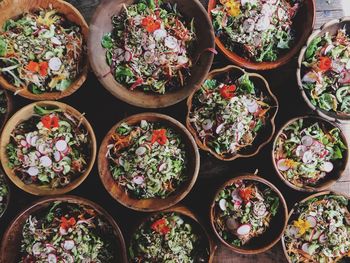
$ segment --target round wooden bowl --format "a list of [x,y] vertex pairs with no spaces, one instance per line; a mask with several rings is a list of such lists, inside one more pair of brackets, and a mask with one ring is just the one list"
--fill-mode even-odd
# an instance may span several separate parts
[[66,202],[88,206],[92,208],[109,223],[113,230],[113,234],[117,242],[115,245],[115,252],[116,250],[121,261],[117,261],[122,263],[126,262],[126,251],[124,239],[122,233],[117,224],[111,215],[100,206],[93,202],[78,196],[64,195],[66,196],[59,196],[47,197],[39,200],[34,203],[25,209],[20,213],[17,216],[9,225],[3,236],[0,252],[0,262],[7,263],[14,263],[20,261],[20,254],[22,233],[23,225],[30,215],[37,213],[46,208],[52,203],[57,201]]
[[11,195],[11,191],[10,186],[8,180],[2,170],[0,168],[0,179],[3,179],[5,183],[7,186],[8,191],[5,207],[4,211],[1,213],[0,214],[0,220],[2,217],[5,213],[9,206]]
[[[276,186],[275,186],[268,181],[254,174],[248,173],[244,173],[239,176],[231,179],[224,183],[215,194],[210,210],[210,219],[212,227],[218,239],[226,246],[231,250],[240,254],[256,254],[264,252],[273,247],[281,238],[287,224],[288,212],[287,205],[283,196]],[[230,244],[221,237],[217,231],[215,227],[215,200],[221,190],[228,186],[233,184],[240,180],[249,181],[253,181],[261,183],[269,187],[278,195],[280,202],[279,208],[277,214],[273,218],[267,231],[261,235],[250,240],[245,246],[239,247]]]
[[90,35],[88,43],[88,52],[91,65],[94,72],[104,87],[117,98],[129,104],[140,107],[147,108],[163,108],[177,103],[188,97],[193,90],[201,85],[210,69],[213,60],[214,54],[207,49],[215,49],[213,28],[204,8],[198,0],[166,0],[162,2],[177,3],[177,8],[185,18],[194,19],[194,24],[198,40],[195,47],[193,57],[195,63],[191,69],[191,74],[185,86],[163,94],[147,93],[137,89],[132,91],[122,84],[117,82],[112,74],[110,74],[110,68],[105,59],[105,50],[101,45],[101,40],[104,35],[112,31],[111,17],[116,14],[120,13],[124,5],[128,6],[134,3],[134,0],[104,0],[97,9],[92,19],[90,26]]
[[[90,124],[83,114],[67,104],[53,101],[44,101],[40,102],[35,102],[24,107],[14,114],[6,124],[0,138],[0,158],[4,171],[13,183],[18,187],[24,191],[34,195],[53,195],[64,194],[78,187],[86,178],[89,174],[93,166],[96,156],[96,152],[97,150],[95,134]],[[34,113],[34,105],[43,106],[54,106],[64,110],[78,119],[81,119],[82,124],[87,130],[89,135],[91,147],[90,154],[90,160],[85,172],[65,187],[61,188],[51,188],[47,186],[41,186],[33,184],[25,184],[14,172],[8,165],[9,162],[6,151],[6,147],[10,141],[11,134],[17,125],[30,118]]]
[[[85,20],[78,10],[72,5],[62,0],[23,0],[9,1],[5,0],[1,7],[2,9],[2,14],[0,17],[0,27],[2,28],[4,23],[9,19],[12,19],[20,16],[24,13],[34,10],[38,10],[40,8],[47,9],[51,6],[62,14],[70,21],[80,26],[85,40],[86,41],[88,37],[89,29]],[[21,96],[31,100],[57,100],[70,95],[80,88],[86,79],[88,71],[87,57],[85,55],[83,65],[84,65],[79,76],[76,79],[65,91],[59,92],[47,92],[40,94],[34,94],[29,91],[28,87],[21,87],[19,88],[11,84],[0,74],[0,85],[9,90]]]
[[324,124],[326,128],[330,129],[333,128],[338,128],[340,132],[340,135],[346,146],[349,147],[347,138],[340,128],[340,127],[335,124],[330,122],[323,118],[315,116],[305,116],[301,117],[297,117],[292,119],[285,124],[284,124],[277,134],[274,141],[272,149],[272,159],[274,168],[276,172],[280,178],[286,185],[295,190],[305,192],[316,192],[323,191],[329,188],[337,182],[343,175],[345,171],[346,166],[348,162],[349,155],[349,151],[347,148],[345,151],[343,160],[342,164],[334,169],[332,173],[327,175],[325,180],[323,180],[316,186],[308,186],[300,187],[293,184],[287,180],[284,176],[279,170],[276,163],[274,153],[274,149],[276,145],[278,137],[279,137],[286,127],[300,119],[307,120],[310,122],[319,122]]
[[[327,195],[332,195],[332,194],[336,195],[340,195],[346,197],[349,201],[350,199],[350,197],[349,196],[342,193],[331,191],[322,191],[324,192],[319,192],[311,195],[302,200],[295,204],[293,208],[291,210],[288,216],[287,223],[287,224],[295,219],[297,214],[297,211],[295,211],[295,207],[297,204],[306,202],[316,197]],[[287,252],[287,251],[284,239],[284,232],[281,240],[283,248],[284,254],[286,258],[289,263],[292,263]],[[348,208],[349,209],[350,209],[349,205]],[[345,261],[343,262],[347,262],[349,261]]]
[[350,17],[344,17],[340,19],[335,19],[328,22],[321,26],[320,29],[314,31],[310,36],[307,41],[305,46],[301,50],[298,59],[298,66],[296,71],[297,81],[300,90],[303,98],[307,105],[317,114],[322,117],[330,121],[343,122],[350,122],[350,114],[337,114],[336,112],[326,111],[317,107],[311,103],[310,97],[304,89],[302,83],[302,76],[304,70],[304,66],[302,64],[307,48],[314,39],[318,37],[323,36],[327,31],[331,35],[335,35],[338,30],[345,28],[348,34],[350,34]]
[[8,91],[4,90],[7,102],[7,110],[5,114],[4,113],[3,118],[0,118],[0,132],[2,131],[9,117],[12,110],[12,97],[9,93]]
[[[294,27],[296,34],[295,42],[293,43],[292,48],[282,55],[275,61],[271,62],[255,62],[240,56],[240,54],[235,53],[226,48],[223,42],[217,37],[215,37],[215,42],[217,46],[224,55],[228,59],[232,62],[241,67],[254,70],[269,70],[277,68],[285,64],[291,60],[297,53],[305,42],[312,31],[314,26],[316,14],[315,0],[305,0],[301,8],[294,19]],[[211,10],[214,9],[219,1],[215,0],[209,0],[208,9],[208,14],[212,20]]]
[[[207,239],[208,248],[209,252],[209,258],[208,263],[213,263],[214,258],[217,247],[211,238],[206,229],[207,229],[204,224],[198,217],[196,214],[186,207],[182,205],[177,205],[162,211],[155,213],[153,213],[145,218],[139,221],[139,224],[135,227],[131,233],[128,238],[129,238],[128,243],[130,248],[132,241],[132,237],[134,233],[154,216],[158,214],[159,213],[169,213],[174,212],[191,219],[192,222],[196,224],[203,237]],[[131,263],[130,258],[129,261]]]
[[258,74],[254,73],[247,73],[244,69],[234,66],[229,65],[223,68],[214,70],[209,73],[206,79],[215,79],[223,75],[228,74],[234,78],[238,78],[244,74],[248,74],[251,80],[254,84],[256,89],[262,92],[268,99],[271,106],[268,121],[263,128],[258,134],[251,146],[242,149],[231,156],[226,158],[219,155],[214,151],[207,146],[203,144],[198,135],[197,132],[190,122],[189,114],[192,109],[193,97],[195,94],[201,87],[197,87],[193,92],[187,99],[187,105],[188,109],[186,121],[186,125],[188,129],[194,137],[198,146],[203,150],[209,152],[219,160],[228,161],[232,161],[238,158],[245,157],[251,157],[259,153],[262,147],[263,147],[270,142],[272,138],[275,131],[275,118],[278,111],[279,105],[278,101],[276,97],[272,92],[266,79],[262,76]]
[[[170,117],[165,115],[154,113],[143,113],[141,114],[133,115],[117,123],[106,135],[101,144],[98,156],[98,168],[100,177],[104,186],[111,196],[121,204],[131,209],[144,212],[159,211],[170,207],[181,201],[190,191],[195,183],[198,176],[200,161],[199,153],[194,140],[191,135],[181,123]],[[125,123],[132,125],[138,124],[141,120],[145,120],[149,122],[159,122],[171,128],[181,136],[183,140],[188,158],[187,168],[185,171],[188,180],[182,183],[177,190],[165,199],[158,198],[142,199],[137,199],[133,198],[126,192],[124,188],[117,183],[112,176],[109,167],[109,162],[106,156],[108,146],[111,137],[115,132],[116,129],[120,124]]]

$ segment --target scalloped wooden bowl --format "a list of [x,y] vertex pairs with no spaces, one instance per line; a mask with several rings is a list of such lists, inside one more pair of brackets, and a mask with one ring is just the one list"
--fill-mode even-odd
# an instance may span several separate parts
[[[191,135],[181,123],[169,116],[155,113],[143,113],[134,115],[122,120],[112,127],[103,140],[101,144],[98,156],[98,168],[100,177],[104,186],[111,196],[121,204],[131,209],[146,212],[159,211],[170,207],[181,201],[190,191],[194,185],[198,176],[200,162],[200,158],[197,146]],[[127,123],[131,125],[139,124],[142,119],[151,122],[159,122],[168,126],[175,130],[182,137],[186,150],[188,161],[187,168],[185,172],[188,179],[173,193],[165,199],[158,198],[142,199],[133,198],[125,191],[124,187],[120,186],[112,177],[109,167],[109,162],[106,157],[107,149],[111,136],[115,133],[116,128],[122,123]]]
[[43,198],[38,201],[32,204],[21,212],[16,217],[9,225],[6,231],[3,236],[0,252],[0,262],[7,263],[14,263],[20,261],[19,255],[20,255],[22,233],[23,225],[30,215],[34,214],[46,208],[53,202],[58,201],[79,204],[91,207],[101,216],[109,223],[113,230],[113,234],[117,242],[115,245],[115,250],[119,254],[117,255],[121,260],[117,262],[126,263],[127,261],[125,243],[124,238],[120,229],[115,221],[112,216],[99,205],[93,202],[81,197],[68,195],[63,196],[56,196]]
[[[295,210],[295,206],[300,203],[303,203],[313,198],[317,197],[331,194],[340,195],[346,197],[349,201],[350,199],[350,197],[349,196],[338,192],[330,191],[322,191],[324,192],[319,192],[311,195],[296,203],[293,207],[289,213],[287,220],[287,226],[288,224],[288,223],[295,219],[296,215],[293,213],[297,212]],[[284,239],[284,232],[281,239],[281,241],[282,245],[284,254],[286,258],[289,263],[293,263],[290,259],[288,254],[287,251]],[[350,207],[348,204],[348,208],[350,211]],[[347,262],[349,261],[345,261],[343,262]]]
[[259,132],[252,145],[244,148],[234,154],[230,157],[225,158],[219,155],[213,150],[207,146],[203,144],[198,135],[197,132],[190,122],[189,114],[192,108],[192,102],[194,94],[202,87],[198,87],[188,98],[187,103],[188,111],[186,121],[186,125],[188,129],[194,137],[198,146],[203,150],[209,152],[218,159],[225,161],[231,161],[243,157],[251,157],[257,154],[261,149],[264,146],[270,142],[272,138],[275,131],[275,118],[278,111],[279,104],[277,99],[273,93],[272,93],[268,83],[265,78],[258,74],[254,73],[248,73],[243,69],[236,66],[228,66],[220,69],[213,70],[208,74],[207,79],[214,79],[219,76],[225,74],[234,74],[234,78],[238,78],[245,73],[247,73],[255,85],[256,89],[261,90],[263,94],[269,98],[271,109],[269,113],[270,114],[268,120],[263,129]]
[[350,16],[346,17],[339,19],[335,19],[328,22],[323,25],[317,30],[312,33],[308,39],[305,46],[301,50],[298,59],[298,66],[296,71],[297,81],[300,90],[303,98],[306,103],[315,113],[324,118],[330,121],[343,122],[350,122],[350,114],[337,114],[336,112],[326,111],[317,107],[311,103],[309,96],[302,86],[302,76],[301,76],[303,69],[302,63],[304,59],[305,53],[307,48],[315,37],[323,36],[327,32],[334,36],[339,29],[345,28],[348,34],[350,34]]
[[[195,223],[197,224],[198,228],[199,231],[202,232],[202,235],[205,236],[208,242],[209,255],[209,259],[207,263],[213,263],[214,258],[217,247],[213,240],[211,239],[206,227],[196,214],[185,206],[181,205],[176,205],[172,207],[152,214],[146,217],[141,220],[139,220],[139,224],[133,228],[133,230],[128,237],[129,240],[127,241],[130,247],[133,235],[138,229],[140,227],[148,221],[152,217],[160,213],[168,213],[175,212],[189,218],[190,219]],[[130,258],[129,261],[131,263]]]
[[0,169],[0,180],[2,176],[3,178],[3,179],[6,185],[7,185],[8,191],[5,207],[4,211],[1,213],[0,214],[0,221],[2,217],[5,214],[7,209],[8,209],[10,201],[11,195],[11,190],[10,185],[7,178],[6,177],[5,173]]
[[161,94],[147,93],[137,89],[132,91],[122,84],[117,82],[112,74],[109,74],[110,68],[106,62],[105,55],[106,51],[101,45],[101,40],[104,35],[112,31],[111,17],[116,14],[119,14],[124,4],[127,6],[133,4],[135,0],[104,0],[97,9],[92,19],[90,26],[91,29],[88,44],[88,49],[89,57],[92,68],[102,85],[113,95],[119,99],[129,104],[140,107],[149,108],[163,108],[177,103],[188,97],[193,90],[201,85],[210,69],[214,55],[212,52],[205,51],[209,48],[215,48],[213,28],[204,8],[198,0],[167,0],[163,2],[177,3],[177,9],[182,13],[184,17],[190,19],[194,18],[194,23],[198,40],[194,52],[194,59],[198,58],[198,62],[192,66],[191,74],[185,86],[162,95]]
[[[23,13],[41,8],[47,9],[51,6],[64,15],[69,20],[80,26],[85,42],[88,38],[89,30],[88,26],[85,20],[78,10],[72,5],[62,0],[26,0],[6,1],[1,4],[2,14],[0,17],[0,28],[2,28],[6,20],[15,18],[23,14]],[[11,84],[0,74],[0,85],[9,90],[21,96],[31,100],[57,100],[70,95],[80,88],[86,79],[89,68],[86,55],[84,58],[83,67],[80,74],[72,84],[65,91],[59,92],[48,92],[41,94],[34,94],[28,90],[28,87],[23,87],[19,88]]]
[[314,122],[320,122],[324,124],[326,128],[330,129],[333,128],[338,128],[340,132],[340,136],[347,146],[348,148],[348,142],[347,138],[339,126],[323,118],[315,116],[305,116],[301,117],[297,117],[290,120],[282,126],[282,128],[278,132],[273,143],[272,152],[272,160],[274,168],[276,172],[280,178],[286,185],[295,190],[305,192],[316,192],[323,191],[329,188],[333,185],[344,175],[346,166],[348,162],[349,155],[349,151],[350,150],[346,149],[344,154],[345,156],[341,166],[335,168],[331,174],[326,175],[325,179],[315,186],[308,186],[300,187],[295,185],[288,181],[282,173],[278,170],[277,164],[275,160],[274,149],[276,145],[278,137],[279,137],[286,127],[300,119],[307,120]]
[[[5,126],[0,139],[0,158],[4,171],[13,183],[18,187],[24,191],[31,194],[40,196],[45,195],[53,195],[64,194],[78,187],[86,178],[89,174],[93,166],[96,156],[96,140],[94,132],[89,122],[79,111],[68,105],[63,103],[52,101],[42,101],[29,104],[21,109],[12,116]],[[82,123],[88,132],[90,140],[91,149],[90,150],[90,159],[85,172],[65,187],[61,188],[51,188],[47,186],[41,186],[33,184],[25,184],[14,172],[8,165],[9,162],[6,151],[6,147],[10,141],[11,134],[17,125],[30,118],[34,113],[34,105],[45,106],[55,106],[60,108],[77,118],[82,120]]]
[[0,118],[0,132],[2,131],[7,121],[8,120],[12,110],[12,97],[7,90],[4,90],[7,101],[7,110],[3,117],[4,118]]
[[[282,55],[275,61],[271,62],[254,62],[243,57],[236,53],[231,51],[225,47],[224,43],[217,37],[215,37],[215,42],[217,46],[224,55],[228,59],[232,62],[241,67],[254,70],[269,70],[277,68],[287,63],[296,55],[307,39],[312,32],[314,26],[316,14],[315,0],[305,0],[303,5],[294,19],[295,23],[294,27],[296,32],[296,41],[292,44],[292,48]],[[208,8],[208,12],[210,19],[212,19],[211,10],[215,8],[217,0],[209,0]]]
[[[219,188],[214,197],[210,210],[210,217],[211,225],[218,239],[227,247],[231,250],[240,254],[256,254],[264,252],[273,247],[281,238],[285,229],[287,224],[288,214],[288,208],[284,198],[281,192],[272,184],[268,181],[254,174],[248,173],[244,173],[239,176],[231,179],[227,181]],[[227,186],[231,185],[239,180],[250,181],[258,182],[267,186],[273,190],[278,196],[280,200],[280,205],[277,214],[273,218],[268,229],[261,235],[257,237],[250,240],[245,246],[239,247],[230,244],[222,238],[216,230],[214,220],[215,222],[215,200],[219,193],[223,189]]]

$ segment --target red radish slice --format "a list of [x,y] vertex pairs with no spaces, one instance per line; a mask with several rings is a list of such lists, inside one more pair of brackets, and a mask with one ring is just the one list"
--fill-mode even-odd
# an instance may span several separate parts
[[32,133],[28,133],[25,137],[26,142],[29,144],[31,143]]
[[287,159],[280,159],[279,161],[278,159],[277,166],[280,171],[286,171],[290,169],[290,168],[286,163]]
[[203,121],[202,126],[204,130],[210,130],[213,126],[213,121],[209,119],[207,119]]
[[41,253],[41,243],[37,242],[32,246],[32,252],[34,256],[40,255]]
[[20,142],[21,146],[26,147],[28,144],[26,140],[21,140]]
[[49,254],[47,257],[48,263],[56,263],[57,262],[57,258],[55,254]]
[[317,224],[317,221],[315,217],[313,216],[308,216],[306,219],[306,220],[310,225],[313,229]]
[[225,211],[227,209],[226,205],[227,203],[225,199],[221,199],[219,202],[219,206],[222,211]]
[[158,167],[158,171],[161,172],[165,170],[166,170],[167,166],[167,164],[166,163],[163,163]]
[[312,145],[314,141],[312,137],[307,135],[306,135],[302,137],[301,140],[302,145],[306,146],[307,147],[311,146]]
[[51,148],[49,145],[45,144],[39,144],[41,145],[37,146],[37,148],[41,155],[45,155],[49,153],[50,152],[50,148]]
[[313,155],[312,151],[307,151],[303,154],[302,161],[303,159],[303,163],[307,164],[312,163],[314,158],[314,153]]
[[332,171],[334,167],[332,163],[333,162],[326,161],[328,162],[324,162],[320,167],[321,171],[323,171],[327,173],[331,172]]
[[44,156],[40,157],[40,163],[45,167],[50,167],[52,164],[52,160],[47,156]]
[[132,53],[130,51],[126,50],[124,54],[124,59],[126,62],[130,62],[132,59]]
[[343,84],[350,83],[350,71],[343,71],[341,74],[341,78],[339,79],[339,83]]
[[326,235],[323,233],[319,236],[318,241],[321,243],[325,243],[327,239]]
[[309,254],[309,244],[308,243],[304,243],[302,246],[302,248],[301,248],[304,252]]
[[59,231],[62,236],[66,235],[68,233],[66,229],[62,227],[60,227]]
[[226,220],[226,225],[229,230],[234,231],[239,227],[239,223],[233,218],[232,219],[231,217]]
[[234,202],[242,202],[242,200],[240,196],[239,195],[238,190],[234,190],[236,191],[233,191],[231,195],[233,203]]
[[63,246],[64,249],[67,250],[72,250],[75,246],[75,244],[73,240],[65,240]]
[[171,36],[167,36],[165,39],[164,43],[166,47],[168,47],[170,49],[176,49],[178,46],[177,39],[175,37]]
[[312,71],[311,71],[307,73],[303,76],[302,81],[308,83],[315,83],[319,78],[319,76],[317,75],[318,74]]
[[47,253],[51,253],[56,251],[56,249],[52,244],[48,243],[46,244],[45,245]]
[[39,137],[37,136],[33,136],[30,141],[30,144],[35,147],[36,147],[37,141]]
[[138,185],[141,185],[144,181],[144,180],[143,176],[137,176],[133,178],[133,182]]
[[254,103],[253,103],[247,107],[248,111],[248,112],[253,113],[254,113],[258,110],[259,106],[255,100]]
[[320,237],[321,233],[320,231],[316,231],[313,233],[312,240],[316,240]]
[[237,232],[238,235],[243,236],[249,234],[251,230],[251,225],[249,224],[243,224],[245,225],[240,225],[242,226],[238,227]]
[[145,147],[141,146],[137,148],[135,152],[136,155],[141,156],[145,154],[147,150]]
[[290,227],[286,229],[286,232],[288,236],[295,237],[297,236],[299,232],[298,228],[297,228],[293,226],[288,226]]
[[65,156],[69,154],[71,149],[69,148],[71,147],[66,147],[66,149],[62,152],[62,156],[63,155]]
[[38,157],[42,156],[40,155],[42,154],[38,151],[35,151],[35,155]]
[[30,167],[27,171],[27,173],[31,176],[37,176],[39,172],[39,169],[36,167]]
[[154,31],[153,34],[154,37],[156,41],[159,41],[163,39],[167,36],[167,31],[163,29],[158,29]]
[[53,168],[53,171],[57,173],[61,173],[64,169],[64,167],[59,165],[53,165],[52,170]]
[[58,140],[55,144],[56,149],[61,152],[65,151],[66,150],[68,145],[66,141],[64,140]]
[[296,156],[301,157],[302,157],[305,152],[307,151],[307,147],[304,145],[299,145],[296,149]]
[[53,154],[55,162],[58,162],[62,160],[62,157],[60,152],[57,151],[56,150]]
[[51,58],[49,61],[49,68],[53,71],[58,71],[60,68],[62,64],[61,60],[57,57],[53,57],[55,58]]
[[149,64],[150,64],[154,63],[155,59],[155,56],[153,52],[147,51],[144,53],[144,58],[146,63]]

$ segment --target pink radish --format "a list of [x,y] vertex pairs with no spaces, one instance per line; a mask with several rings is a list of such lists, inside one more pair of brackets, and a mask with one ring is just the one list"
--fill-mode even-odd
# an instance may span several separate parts
[[58,140],[55,144],[56,149],[61,152],[65,151],[66,150],[68,145],[66,141],[64,140]]
[[219,206],[222,211],[225,211],[227,209],[226,205],[227,203],[225,199],[221,199],[219,202]]
[[306,216],[306,221],[309,223],[312,228],[313,228],[317,225],[317,221],[315,217],[313,216],[308,216],[307,218]]
[[305,147],[310,147],[313,143],[314,140],[313,139],[311,136],[306,135],[302,137],[301,140],[302,145],[307,146]]
[[55,162],[58,162],[62,160],[62,157],[60,152],[57,151],[56,150],[53,154]]
[[159,41],[163,39],[167,36],[167,31],[163,29],[158,29],[154,31],[153,34],[154,37],[156,41]]
[[53,71],[58,71],[61,67],[62,63],[60,59],[57,57],[53,57],[55,58],[51,58],[49,61],[49,68]]
[[60,46],[58,45],[62,45],[62,42],[56,37],[52,37],[51,40],[51,42],[55,45]]
[[66,148],[63,152],[62,150],[62,155],[67,156],[70,152],[71,148],[69,146],[67,147]]
[[147,51],[144,53],[144,58],[146,63],[149,64],[150,64],[154,63],[155,59],[155,56],[153,52]]
[[303,155],[302,159],[303,163],[308,164],[312,163],[313,159],[314,159],[314,155],[312,151],[306,151]]
[[316,240],[320,237],[321,233],[321,232],[316,230],[313,234],[312,236],[312,240]]
[[237,233],[238,235],[243,236],[244,236],[250,233],[251,229],[251,225],[249,224],[245,224],[241,225],[239,228],[238,226]]
[[47,156],[44,156],[40,157],[40,163],[45,167],[50,167],[52,164],[52,160]]
[[59,165],[53,165],[52,170],[53,168],[53,171],[57,173],[61,173],[64,169],[64,167]]
[[208,130],[210,130],[213,126],[213,121],[209,119],[207,119],[203,121],[202,125],[203,129],[207,131]]
[[309,254],[309,244],[308,243],[304,243],[301,248],[303,251]]
[[56,251],[56,249],[52,244],[48,243],[46,244],[45,245],[47,253],[51,253]]
[[307,151],[307,147],[304,145],[299,145],[296,149],[296,156],[301,157],[302,157],[305,152]]
[[216,134],[220,134],[222,131],[225,125],[226,124],[222,123],[221,124],[217,126],[216,130]]
[[175,37],[171,36],[167,36],[165,39],[165,43],[164,41],[165,46],[169,48],[170,49],[176,49],[178,46],[177,39]]
[[325,243],[327,239],[326,235],[323,233],[319,236],[318,241],[321,243]]
[[158,167],[158,171],[161,172],[165,170],[166,170],[167,166],[167,164],[166,163],[163,163]]
[[327,173],[331,172],[332,171],[334,166],[333,166],[332,162],[326,161],[328,162],[324,162],[320,167],[321,171],[323,171]]
[[56,263],[57,262],[57,258],[56,255],[51,253],[50,255],[49,253],[47,257],[48,263]]
[[36,242],[32,247],[32,252],[34,256],[40,255],[41,253],[41,244],[40,242]]
[[75,246],[75,244],[73,240],[65,240],[63,246],[64,249],[67,250],[72,250]]
[[290,169],[291,168],[287,165],[286,161],[287,163],[287,159],[280,159],[279,161],[278,159],[277,166],[280,171],[286,171]]
[[132,59],[132,53],[130,51],[126,50],[124,54],[124,59],[126,62],[130,62]]
[[25,139],[28,144],[31,144],[32,134],[33,133],[28,133],[27,135],[26,133]]
[[226,225],[229,230],[234,231],[239,227],[239,224],[234,218],[230,217],[226,220]]
[[37,136],[33,136],[30,141],[30,144],[35,147],[36,147],[37,141],[39,137]]
[[137,176],[133,178],[133,182],[138,185],[141,185],[144,181],[144,180],[143,176]]
[[21,146],[26,147],[27,147],[28,144],[26,140],[21,140],[20,142]]
[[61,227],[59,229],[59,233],[63,236],[67,234],[68,232],[65,228]]
[[299,232],[298,228],[297,228],[293,226],[288,226],[290,227],[286,229],[286,232],[288,236],[295,237],[297,236]]
[[38,151],[42,154],[40,155],[45,155],[49,153],[50,152],[50,148],[51,148],[49,145],[45,144],[39,144],[41,145],[37,146]]
[[27,173],[31,176],[37,176],[39,173],[39,171],[37,167],[30,167],[27,171]]
[[236,191],[233,191],[231,195],[233,203],[234,202],[239,202],[241,203],[242,201],[241,197],[239,195],[238,190],[234,190]]

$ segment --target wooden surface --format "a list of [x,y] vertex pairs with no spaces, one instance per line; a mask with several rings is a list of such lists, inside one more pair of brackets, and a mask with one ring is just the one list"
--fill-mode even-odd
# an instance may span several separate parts
[[[258,168],[260,175],[274,184],[284,194],[289,210],[295,202],[304,199],[307,194],[294,191],[285,185],[274,171],[271,156],[272,143],[265,146],[259,154],[251,158],[238,159],[232,162],[226,162],[220,161],[201,151],[201,167],[198,179],[193,189],[182,203],[198,214],[206,226],[209,233],[214,239],[218,246],[214,262],[221,263],[250,263],[257,262],[261,263],[286,262],[280,242],[267,252],[258,255],[242,256],[230,251],[222,245],[215,238],[210,226],[209,217],[209,208],[217,188],[237,173],[248,172],[253,172]],[[130,106],[116,99],[101,86],[94,75],[90,73],[86,82],[75,94],[63,100],[63,102],[70,104],[81,112],[85,112],[96,133],[99,146],[104,136],[113,125],[125,117],[137,113],[145,112],[145,109]],[[279,69],[268,72],[260,72],[269,82],[273,93],[277,96],[280,106],[276,119],[276,128],[278,129],[291,118],[312,113],[306,105],[297,87],[296,74],[297,61],[295,57],[290,63]],[[98,176],[97,165],[84,183],[71,193],[85,197],[99,204],[109,212],[117,222],[126,239],[137,221],[148,214],[132,211],[125,208],[115,201],[105,190]],[[350,0],[317,0],[317,12],[316,27],[333,18],[339,18],[345,15],[350,15]],[[12,195],[9,209],[0,223],[0,238],[11,220],[24,208],[38,198],[27,194],[12,185]],[[97,6],[101,0],[68,0],[82,12],[88,22]],[[182,102],[176,105],[160,110],[155,111],[167,114],[184,123],[186,115],[186,103]],[[332,190],[350,194],[350,169],[348,164],[345,177],[332,188]],[[220,54],[215,56],[213,68],[222,67],[230,63]],[[17,109],[31,102],[16,96],[13,106]],[[350,133],[350,124],[341,126],[349,139]],[[202,0],[203,4],[206,6],[205,0]]]

